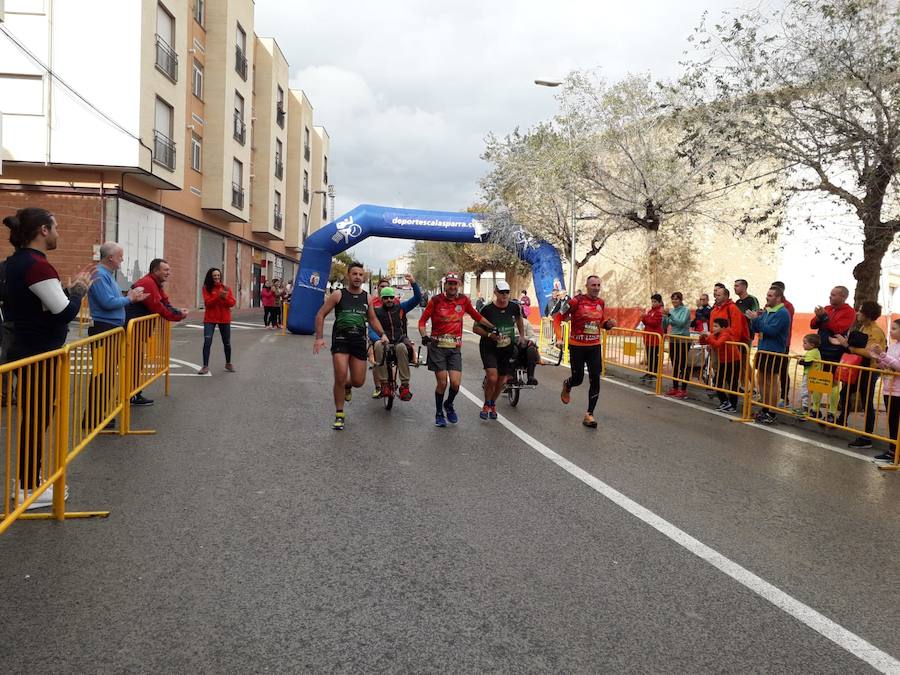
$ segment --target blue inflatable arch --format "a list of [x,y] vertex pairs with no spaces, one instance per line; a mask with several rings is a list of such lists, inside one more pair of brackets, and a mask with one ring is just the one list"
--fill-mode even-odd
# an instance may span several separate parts
[[[293,334],[313,334],[315,327],[315,316],[324,301],[325,288],[328,282],[333,256],[371,236],[416,240],[426,240],[468,243],[489,242],[491,233],[482,214],[401,209],[369,205],[360,205],[317,231],[306,240],[295,280],[286,326]],[[515,249],[521,259],[531,265],[539,308],[543,308],[555,288],[564,288],[561,261],[557,251],[551,244],[532,238],[520,228],[501,238]]]

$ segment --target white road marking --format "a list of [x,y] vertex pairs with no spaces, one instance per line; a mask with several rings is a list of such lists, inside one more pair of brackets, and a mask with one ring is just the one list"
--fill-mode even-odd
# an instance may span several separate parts
[[[233,323],[230,325],[234,328],[242,330],[255,329],[263,329],[263,326],[253,325],[244,325]],[[194,324],[190,323],[188,324],[183,324],[183,327],[199,329],[203,329],[203,324]]]
[[206,377],[210,377],[210,374],[204,375],[200,375],[196,372],[201,368],[202,365],[170,357],[170,364],[172,363],[176,364],[176,367],[184,366],[194,371],[193,372],[185,373],[175,373],[170,371],[170,376],[175,377],[175,376]]
[[[621,508],[791,616],[800,621],[840,647],[883,673],[900,674],[900,661],[798,600],[693,537],[563,457],[518,427],[500,414],[497,420],[521,440],[549,460]],[[483,403],[463,386],[459,391],[479,407]]]

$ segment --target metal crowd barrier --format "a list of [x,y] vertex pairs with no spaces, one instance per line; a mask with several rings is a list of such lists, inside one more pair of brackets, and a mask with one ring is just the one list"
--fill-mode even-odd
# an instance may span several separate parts
[[[121,379],[122,400],[127,401],[160,378],[165,377],[165,395],[168,396],[170,391],[170,370],[169,365],[171,324],[157,314],[131,320],[127,326],[124,375]],[[136,434],[154,434],[156,430],[131,430],[131,412],[130,405],[123,405],[122,420],[119,430],[119,435]]]
[[[127,331],[120,328],[68,344],[62,348],[0,366],[0,374],[6,405],[0,413],[0,433],[4,442],[2,481],[3,504],[0,508],[0,535],[17,519],[51,519],[82,518],[108,515],[107,511],[65,512],[66,474],[68,465],[119,415],[122,419],[119,433],[151,433],[130,431],[130,396],[161,377],[166,376],[166,395],[169,389],[168,371],[170,324],[156,314],[132,321]],[[53,486],[52,512],[35,514],[24,511]]]
[[89,302],[86,295],[82,300],[80,307],[78,318],[78,333],[79,337],[83,336],[92,322],[92,318],[90,314]]
[[661,376],[664,356],[662,348],[663,336],[659,333],[615,327],[603,333],[603,373],[605,374],[607,364],[613,365],[656,378],[656,394],[661,393],[662,381]]
[[[554,329],[553,319],[549,317],[543,317],[541,321],[541,327],[538,346],[539,353],[554,362],[558,362],[565,366],[569,365],[568,342],[570,326],[570,322],[561,322],[560,327],[560,333],[558,336]],[[562,342],[562,348],[557,347],[557,341]],[[560,361],[560,351],[562,351],[562,358]]]

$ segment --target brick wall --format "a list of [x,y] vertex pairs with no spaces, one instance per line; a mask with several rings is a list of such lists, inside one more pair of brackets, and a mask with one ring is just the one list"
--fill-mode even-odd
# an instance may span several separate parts
[[[58,271],[63,282],[76,271],[93,260],[93,247],[102,243],[101,222],[101,201],[99,197],[87,195],[64,195],[35,192],[5,192],[0,192],[0,220],[9,215],[14,215],[18,209],[29,207],[38,207],[46,209],[53,213],[57,221],[59,236],[58,248],[48,254],[48,258]],[[8,231],[4,226],[0,235],[0,256],[5,257],[11,254],[13,249],[8,240]]]
[[164,256],[171,266],[171,272],[166,289],[172,304],[177,307],[185,307],[192,308],[196,307],[197,280],[198,230],[196,226],[174,217],[166,215],[165,219]]

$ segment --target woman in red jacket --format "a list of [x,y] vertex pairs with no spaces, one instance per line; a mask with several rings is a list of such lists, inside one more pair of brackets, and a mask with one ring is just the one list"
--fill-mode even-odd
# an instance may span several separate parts
[[198,374],[204,375],[209,373],[208,369],[211,347],[216,326],[218,325],[224,349],[226,362],[225,370],[229,372],[235,372],[231,359],[230,329],[231,319],[231,309],[236,303],[231,289],[222,283],[222,272],[217,268],[210,268],[206,274],[203,286],[203,296],[205,309],[204,320],[203,365]]
[[[663,333],[663,316],[662,312],[663,302],[661,294],[655,292],[651,297],[651,307],[642,313],[641,320],[644,326],[644,339],[648,370],[655,371],[657,367],[660,347]],[[643,382],[655,379],[654,375],[647,373],[640,378]]]

